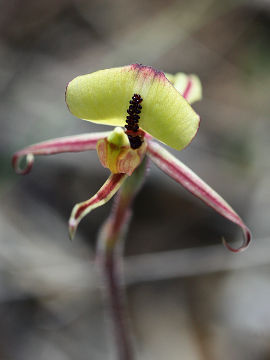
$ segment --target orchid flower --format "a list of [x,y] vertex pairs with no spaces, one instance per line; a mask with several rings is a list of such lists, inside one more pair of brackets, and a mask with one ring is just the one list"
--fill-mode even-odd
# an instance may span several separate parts
[[[103,70],[77,77],[68,84],[66,90],[66,103],[71,113],[79,118],[100,124],[110,125],[115,127],[112,131],[70,136],[42,142],[25,148],[15,153],[12,162],[16,172],[20,174],[26,174],[31,170],[35,155],[47,155],[65,152],[87,151],[96,149],[99,158],[102,165],[110,170],[111,174],[108,179],[96,194],[86,201],[79,203],[73,208],[69,222],[70,237],[73,237],[79,223],[92,210],[104,204],[111,199],[125,181],[142,162],[145,157],[149,158],[164,172],[189,191],[226,218],[238,225],[244,233],[244,240],[241,246],[235,249],[224,241],[227,248],[234,252],[240,252],[247,247],[251,239],[250,231],[239,216],[224,199],[220,196],[191,170],[159,144],[163,143],[175,149],[180,150],[187,146],[195,136],[199,127],[200,118],[192,108],[190,104],[200,99],[202,94],[200,80],[194,75],[188,75],[181,73],[175,75],[165,74],[150,67],[137,64],[127,66]],[[26,164],[24,168],[19,167],[24,157]]]

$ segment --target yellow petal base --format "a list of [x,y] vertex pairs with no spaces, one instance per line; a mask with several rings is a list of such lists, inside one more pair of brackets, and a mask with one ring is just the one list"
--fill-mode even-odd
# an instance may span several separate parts
[[126,146],[118,146],[108,140],[108,138],[105,138],[98,141],[97,146],[97,151],[99,159],[101,163],[104,167],[109,169],[114,174],[120,173],[124,173],[130,176],[142,161],[145,155],[146,151],[146,141],[143,142],[139,149],[131,149],[130,145]]

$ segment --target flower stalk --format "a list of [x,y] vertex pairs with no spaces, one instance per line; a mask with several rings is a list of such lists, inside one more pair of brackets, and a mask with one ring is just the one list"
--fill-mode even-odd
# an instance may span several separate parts
[[113,329],[112,334],[114,334],[117,354],[117,359],[122,360],[134,360],[134,354],[130,329],[128,322],[128,318],[126,314],[125,295],[123,290],[122,267],[124,243],[125,236],[131,216],[131,205],[137,193],[142,186],[146,171],[147,165],[147,159],[145,158],[138,168],[134,172],[132,176],[127,178],[123,184],[115,199],[114,205],[112,209],[112,213],[104,224],[98,237],[97,252],[97,256],[96,260],[101,272],[103,278],[104,292],[105,298],[109,306],[110,318]]

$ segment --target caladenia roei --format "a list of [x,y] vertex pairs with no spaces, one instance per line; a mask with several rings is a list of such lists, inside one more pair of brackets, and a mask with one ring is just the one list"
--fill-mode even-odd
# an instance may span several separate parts
[[[35,155],[49,155],[64,152],[76,152],[96,149],[101,164],[110,170],[111,174],[108,179],[93,197],[74,206],[69,221],[69,237],[73,238],[80,220],[94,209],[106,203],[118,192],[112,214],[103,226],[98,243],[98,259],[102,265],[112,305],[112,314],[120,359],[132,359],[133,355],[123,312],[123,300],[120,294],[116,268],[119,261],[119,247],[129,220],[131,204],[143,181],[148,159],[152,160],[160,169],[223,216],[238,225],[242,229],[244,236],[243,244],[238,248],[234,248],[224,240],[225,246],[230,250],[237,253],[247,248],[251,239],[250,231],[238,215],[227,202],[185,165],[166,150],[160,142],[180,151],[188,145],[196,134],[201,120],[189,104],[201,99],[202,90],[198,77],[181,73],[175,75],[165,74],[150,67],[137,64],[103,70],[77,77],[68,84],[66,90],[66,103],[72,114],[85,120],[114,127],[112,131],[71,136],[54,139],[29,146],[15,153],[12,162],[16,172],[20,174],[26,174],[31,170]],[[25,167],[21,169],[20,164],[23,158],[27,159]]]

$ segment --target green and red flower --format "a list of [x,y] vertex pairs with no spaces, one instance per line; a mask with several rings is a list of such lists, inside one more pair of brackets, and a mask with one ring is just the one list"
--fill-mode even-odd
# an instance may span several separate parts
[[[251,235],[249,230],[242,220],[226,201],[186,166],[161,146],[159,142],[163,143],[175,149],[180,150],[187,146],[195,136],[199,127],[200,118],[189,104],[201,99],[201,85],[199,79],[194,75],[187,75],[180,73],[175,75],[165,74],[150,67],[137,64],[127,66],[103,70],[77,77],[69,83],[66,89],[66,99],[67,105],[72,114],[78,117],[92,122],[114,126],[113,131],[70,136],[42,142],[25,148],[14,154],[12,162],[17,173],[26,174],[31,170],[35,155],[47,155],[65,152],[74,152],[92,150],[96,149],[102,165],[111,170],[111,175],[97,193],[87,201],[79,203],[73,208],[69,222],[70,235],[73,236],[81,219],[91,211],[107,202],[119,189],[127,177],[132,175],[133,171],[140,165],[145,156],[149,157],[160,169],[223,216],[241,227],[244,234],[244,240],[242,246],[236,249],[225,243],[226,247],[233,252],[243,251],[248,245],[251,239]],[[26,166],[22,169],[19,162],[26,156]]]

